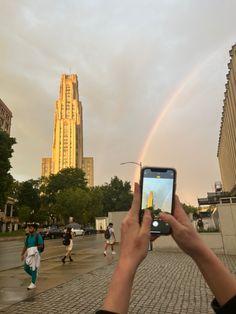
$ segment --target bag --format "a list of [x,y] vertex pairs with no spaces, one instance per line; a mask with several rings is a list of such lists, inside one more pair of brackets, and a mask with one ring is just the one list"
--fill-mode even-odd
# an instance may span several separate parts
[[111,236],[109,229],[110,228],[107,228],[104,234],[105,239],[109,240]]
[[68,246],[70,244],[70,240],[68,236],[69,235],[65,235],[65,239],[64,237],[62,244],[63,242],[63,245]]
[[[42,237],[43,244],[42,242],[42,247],[40,248],[38,248],[39,253],[42,253],[43,252],[45,248],[44,240]],[[39,235],[40,234],[36,233],[36,239],[35,246],[38,246],[39,245],[38,240]],[[28,236],[27,234],[26,243],[28,243],[29,234]]]

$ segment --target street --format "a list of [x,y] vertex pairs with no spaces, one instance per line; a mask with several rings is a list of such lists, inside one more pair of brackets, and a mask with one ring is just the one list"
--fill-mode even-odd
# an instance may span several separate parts
[[[93,235],[74,238],[73,256],[72,256],[74,261],[70,263],[67,259],[65,266],[62,264],[61,259],[63,257],[65,250],[65,246],[62,245],[62,239],[45,240],[45,250],[42,254],[38,281],[36,290],[33,295],[43,292],[48,289],[55,287],[72,279],[77,275],[89,272],[96,269],[112,263],[116,260],[117,256],[114,257],[110,255],[104,259],[103,252],[104,236],[102,233],[97,235]],[[30,281],[30,277],[24,272],[20,258],[21,251],[23,246],[23,241],[15,240],[17,241],[4,241],[0,242],[0,252],[1,256],[0,263],[0,311],[6,307],[30,297],[30,292],[26,289]]]

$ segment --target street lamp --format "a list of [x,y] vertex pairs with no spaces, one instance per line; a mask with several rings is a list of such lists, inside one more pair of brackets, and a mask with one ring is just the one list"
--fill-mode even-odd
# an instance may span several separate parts
[[142,163],[141,162],[127,161],[129,162],[124,162],[120,163],[120,165],[129,164],[135,164],[140,166],[140,170],[142,167]]

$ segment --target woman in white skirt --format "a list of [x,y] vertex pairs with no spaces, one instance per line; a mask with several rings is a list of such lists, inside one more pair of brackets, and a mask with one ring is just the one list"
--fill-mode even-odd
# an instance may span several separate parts
[[70,262],[74,261],[73,260],[71,256],[71,254],[73,247],[73,243],[72,228],[68,227],[66,231],[65,237],[65,241],[68,242],[68,245],[66,245],[66,251],[65,255],[62,259],[63,265],[65,262],[65,260],[68,255],[69,257]]

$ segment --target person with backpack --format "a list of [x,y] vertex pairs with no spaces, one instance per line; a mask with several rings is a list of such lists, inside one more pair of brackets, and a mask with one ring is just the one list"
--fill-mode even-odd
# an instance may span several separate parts
[[67,246],[66,247],[66,251],[65,255],[62,259],[62,263],[65,264],[65,260],[68,255],[69,257],[70,262],[74,261],[73,260],[71,256],[71,254],[73,247],[73,243],[72,228],[70,227],[68,227],[65,234],[63,241],[63,245]]
[[114,245],[116,241],[116,240],[113,227],[113,223],[109,223],[109,224],[106,230],[104,235],[106,240],[105,241],[104,252],[104,256],[107,256],[107,249],[109,245],[111,248],[111,252],[113,255],[117,253],[114,250]]
[[26,288],[29,290],[36,288],[36,283],[38,272],[40,265],[40,253],[43,251],[44,247],[44,242],[42,237],[40,233],[37,233],[37,224],[33,223],[29,223],[28,226],[29,234],[26,236],[23,249],[21,255],[21,260],[24,261],[24,268],[25,272],[31,276],[31,282],[29,286]]

